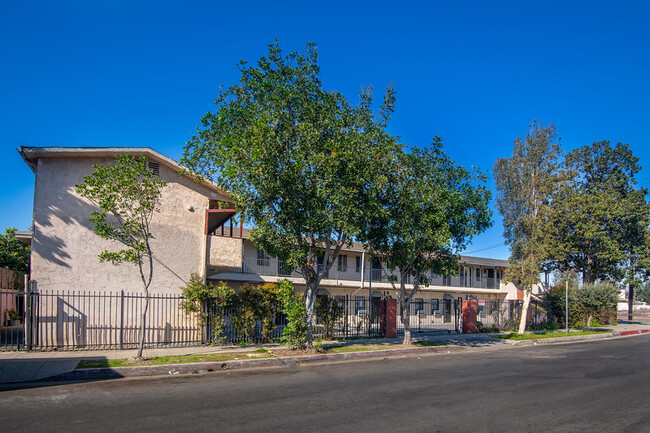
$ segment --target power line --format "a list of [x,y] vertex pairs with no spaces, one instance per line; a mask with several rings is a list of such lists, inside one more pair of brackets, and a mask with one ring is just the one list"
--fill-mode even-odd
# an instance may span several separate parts
[[461,254],[471,254],[484,251],[487,250],[493,249],[498,247],[505,246],[505,244],[504,243],[500,243],[498,244],[497,244],[487,247],[481,249],[468,252],[464,252]]

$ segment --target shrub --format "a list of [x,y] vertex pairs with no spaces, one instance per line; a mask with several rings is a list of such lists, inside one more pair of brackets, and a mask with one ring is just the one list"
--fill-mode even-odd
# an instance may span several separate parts
[[[549,310],[550,315],[549,320],[554,321],[561,327],[566,327],[566,318],[565,314],[566,310],[565,287],[563,286],[554,286],[544,294],[543,299]],[[569,315],[569,326],[575,326],[580,320],[580,311],[577,300],[577,290],[570,287],[568,293]]]
[[338,301],[336,298],[325,296],[320,296],[316,298],[315,311],[319,324],[323,325],[324,329],[324,338],[332,338],[335,325],[338,320],[343,317],[344,311],[343,306],[339,305]]
[[206,284],[201,277],[194,273],[191,274],[189,282],[181,288],[184,299],[180,304],[180,308],[188,314],[193,313],[198,313],[202,325],[206,325],[209,315],[208,308],[217,304],[223,308],[215,308],[212,315],[210,324],[211,334],[208,338],[211,342],[220,344],[225,343],[225,320],[223,311],[231,306],[235,297],[235,291],[224,282],[220,282],[218,285]]
[[[232,315],[232,319],[233,325],[237,333],[244,334],[249,340],[260,341],[268,341],[272,332],[275,327],[275,316],[279,309],[279,303],[277,295],[278,290],[276,285],[271,283],[254,286],[245,283],[240,290],[234,297],[235,301],[236,313]],[[260,333],[258,333],[258,320],[262,324]]]
[[290,281],[284,279],[279,281],[278,296],[282,304],[283,313],[287,316],[287,324],[284,329],[282,341],[294,349],[304,349],[307,345],[307,332],[308,328],[306,320],[306,314],[305,307]]
[[613,284],[606,282],[595,284],[586,284],[577,292],[577,299],[579,307],[583,320],[586,320],[586,326],[591,327],[592,318],[596,317],[599,322],[609,323],[615,316],[618,294],[618,290]]

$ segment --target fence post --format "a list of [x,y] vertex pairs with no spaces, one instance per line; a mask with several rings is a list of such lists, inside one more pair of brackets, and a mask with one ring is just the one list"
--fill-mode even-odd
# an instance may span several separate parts
[[31,343],[32,331],[32,306],[31,285],[31,281],[27,279],[27,276],[25,276],[25,305],[24,330],[25,334],[24,338],[25,344],[25,349],[28,353],[31,349],[32,341]]
[[202,308],[203,306],[203,312],[204,314],[203,319],[204,323],[203,328],[203,344],[209,344],[208,337],[210,334],[211,336],[211,330],[207,329],[210,325],[210,319],[208,315],[208,307],[207,302],[204,302]]
[[120,303],[120,350],[124,349],[123,348],[123,341],[124,319],[124,290],[121,290]]

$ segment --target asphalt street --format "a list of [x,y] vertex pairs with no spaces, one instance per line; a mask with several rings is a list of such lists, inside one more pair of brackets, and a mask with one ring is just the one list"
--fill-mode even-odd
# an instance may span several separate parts
[[222,372],[186,376],[123,379],[73,384],[44,384],[40,387],[6,390],[0,393],[0,425],[3,431],[156,431],[226,431],[230,432],[325,431],[347,432],[408,431],[534,432],[539,431],[641,432],[650,430],[650,335],[574,344],[541,346],[333,364],[300,366],[250,371]]

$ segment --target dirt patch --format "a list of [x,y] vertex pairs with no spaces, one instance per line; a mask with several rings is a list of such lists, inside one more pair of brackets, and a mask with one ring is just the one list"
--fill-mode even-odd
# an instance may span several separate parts
[[324,353],[324,351],[320,351],[320,352],[315,349],[288,349],[282,348],[284,349],[278,349],[270,351],[272,355],[279,357],[295,356],[314,355],[320,353]]

